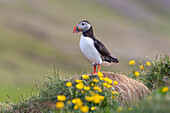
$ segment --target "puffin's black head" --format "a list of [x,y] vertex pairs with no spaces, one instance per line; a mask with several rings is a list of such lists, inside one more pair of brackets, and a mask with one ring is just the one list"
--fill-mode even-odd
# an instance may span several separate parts
[[84,32],[89,30],[91,26],[91,24],[86,20],[84,20],[79,23],[79,24],[74,27],[73,32],[73,33]]

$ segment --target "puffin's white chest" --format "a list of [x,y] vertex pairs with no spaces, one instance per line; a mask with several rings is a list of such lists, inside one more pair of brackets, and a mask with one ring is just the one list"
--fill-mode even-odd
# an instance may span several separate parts
[[93,39],[92,39],[89,37],[85,37],[82,35],[81,34],[80,44],[80,48],[84,55],[91,61],[96,64],[101,64],[102,62],[100,55],[96,48],[95,48]]

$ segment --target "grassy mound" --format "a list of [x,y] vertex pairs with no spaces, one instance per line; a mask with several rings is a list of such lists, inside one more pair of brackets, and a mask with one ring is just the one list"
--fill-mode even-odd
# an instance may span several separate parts
[[[36,85],[37,89],[35,94],[33,94],[31,98],[25,98],[21,95],[20,101],[16,104],[9,101],[5,103],[0,103],[0,111],[3,112],[30,113],[59,112],[65,113],[72,112],[77,113],[84,112],[105,113],[103,112],[116,113],[120,112],[123,113],[137,113],[135,112],[144,113],[169,113],[170,111],[169,107],[170,103],[170,92],[168,88],[167,81],[164,80],[165,76],[169,81],[169,57],[165,56],[164,58],[161,57],[162,60],[156,61],[146,62],[146,66],[140,62],[139,66],[134,60],[129,62],[130,67],[133,72],[129,72],[128,77],[124,75],[111,72],[101,72],[94,76],[88,75],[75,76],[75,77],[63,80],[61,80],[59,74],[55,72],[51,74],[46,76],[46,80],[39,86]],[[146,81],[149,80],[147,75],[154,74],[151,72],[163,72],[159,70],[167,70],[160,74],[155,73],[154,78],[151,80],[157,81],[161,81],[166,84],[158,84],[161,82],[156,82],[153,84],[157,84],[157,87],[151,87],[150,90],[143,84],[148,85]],[[165,65],[164,68],[161,64]],[[158,70],[152,70],[156,68]],[[150,91],[152,89],[152,94]]]
[[[141,95],[145,96],[150,93],[148,89],[143,84],[125,76],[121,74],[117,74],[108,72],[103,72],[104,75],[103,78],[106,77],[114,79],[112,81],[117,81],[119,85],[114,85],[115,83],[113,82],[114,89],[112,87],[111,90],[112,91],[115,89],[115,92],[119,91],[119,95],[115,95],[115,100],[112,98],[109,99],[110,95],[111,97],[114,96],[109,94],[110,89],[103,89],[104,92],[105,90],[104,96],[109,98],[104,102],[113,102],[113,104],[103,104],[103,100],[100,105],[98,104],[92,104],[95,106],[95,110],[92,112],[96,112],[96,113],[100,111],[102,113],[107,112],[118,113],[116,112],[129,113],[134,113],[138,112],[143,113],[143,112],[148,113],[160,113],[158,112],[164,113],[168,113],[169,109],[168,107],[170,104],[169,99],[170,93],[168,90],[166,93],[162,93],[162,89],[160,89],[151,95],[147,97],[141,101],[134,103],[134,101],[138,96],[138,100]],[[6,103],[8,104],[1,103],[0,108],[1,108],[1,112],[12,112],[10,113],[17,112],[15,113],[24,112],[28,113],[30,112],[34,113],[53,112],[62,112],[67,113],[68,111],[73,112],[81,112],[76,110],[75,109],[73,104],[72,101],[70,107],[65,107],[70,105],[68,105],[68,103],[71,98],[74,99],[71,96],[69,89],[66,85],[67,81],[72,82],[72,86],[75,86],[73,91],[78,91],[76,88],[76,84],[78,84],[75,80],[75,78],[80,80],[82,79],[83,80],[81,76],[79,76],[65,80],[61,80],[58,75],[57,73],[53,73],[53,77],[47,76],[47,81],[44,81],[38,93],[30,98],[22,98],[19,103],[15,104],[11,103]],[[57,109],[56,106],[56,102],[59,102],[58,95],[65,95],[67,102],[64,102],[65,108],[61,109]],[[87,104],[87,101],[83,100],[83,93],[81,93],[82,89],[77,96],[79,96],[83,102]],[[122,100],[125,98],[129,100],[129,101],[133,100],[130,104],[126,101]],[[121,102],[126,102],[126,106],[122,106],[119,102],[123,103]],[[125,83],[129,84],[125,88]],[[136,94],[134,96],[133,94],[136,90]],[[131,89],[126,90],[129,86]],[[133,84],[131,85],[130,86],[132,80]],[[134,86],[139,85],[136,87]],[[89,102],[88,105],[90,106]],[[133,101],[134,104],[132,104]],[[161,106],[164,105],[163,107]],[[153,107],[155,106],[156,108]]]

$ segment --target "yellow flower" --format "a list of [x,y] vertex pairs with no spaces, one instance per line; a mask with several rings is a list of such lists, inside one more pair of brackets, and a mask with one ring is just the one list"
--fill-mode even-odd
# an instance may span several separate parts
[[108,82],[110,79],[106,77],[105,76],[104,81]]
[[82,89],[81,93],[85,93]]
[[112,96],[113,100],[115,97],[116,96]]
[[88,79],[89,77],[89,75],[82,75],[83,80],[84,79]]
[[130,62],[129,60],[129,65],[134,65],[135,64],[135,60],[131,60]]
[[59,101],[65,101],[66,99],[67,98],[63,95],[58,95],[57,98]]
[[94,86],[93,89],[95,90],[99,90],[100,88],[101,87]]
[[142,64],[140,67],[140,70],[143,70],[144,68],[144,66]]
[[[98,104],[102,101],[104,100],[104,96],[100,96],[99,94],[94,94],[92,97],[93,102],[97,104]],[[92,98],[89,97],[87,98],[86,97],[86,101],[88,99],[90,100]]]
[[74,80],[78,83],[81,83],[82,81],[83,80],[76,79]]
[[91,83],[91,86],[94,86],[94,83]]
[[76,98],[72,100],[72,103],[78,105],[78,106],[82,106],[83,104],[82,100],[80,98]]
[[66,102],[69,104],[71,104],[71,101]]
[[139,76],[141,74],[137,71],[136,70],[134,74],[136,75],[134,76]]
[[102,89],[97,90],[100,92],[102,92]]
[[114,85],[118,85],[118,82],[116,81],[114,81]]
[[107,88],[114,87],[112,85],[108,85],[106,86]]
[[88,101],[92,101],[93,99],[93,97],[89,97],[87,96],[84,98]]
[[84,86],[84,90],[86,90],[86,91],[91,89],[89,88],[91,87]]
[[78,83],[76,86],[77,89],[82,89],[84,87],[83,84],[84,83]]
[[79,101],[76,103],[78,106],[82,106],[83,104],[83,102],[81,101]]
[[166,93],[168,91],[168,87],[164,87],[162,90],[163,93]]
[[78,94],[78,91],[76,91],[76,94]]
[[146,62],[146,65],[150,66],[152,64],[150,62]]
[[91,111],[95,110],[97,108],[95,107],[91,107]]
[[98,80],[96,79],[91,80],[94,82],[98,82]]
[[152,96],[148,96],[147,99],[150,100],[152,99]]
[[118,107],[117,112],[121,112],[122,110],[122,108],[120,107]]
[[71,101],[73,102],[71,103],[76,104],[77,100],[77,98],[76,98]]
[[62,102],[56,102],[56,106],[59,110],[60,109],[64,107],[64,103]]
[[117,95],[120,93],[116,92]]
[[107,86],[108,84],[107,83],[103,83],[103,86]]
[[103,101],[104,100],[104,96],[99,96],[99,99]]
[[105,76],[100,72],[98,72],[98,76],[101,77]]
[[113,91],[110,92],[114,95],[115,95],[115,92]]
[[80,109],[81,112],[85,113],[89,111],[89,107],[85,105],[86,106],[81,106]]
[[94,95],[95,93],[92,91],[90,91],[90,95]]
[[108,81],[109,84],[112,84],[113,82],[110,78]]
[[128,110],[131,111],[132,109],[132,107],[129,107]]
[[78,105],[75,105],[74,108],[76,111],[78,109]]
[[139,63],[142,63],[142,60],[139,60]]
[[103,77],[99,77],[100,80],[104,80],[104,78]]
[[98,104],[102,101],[98,98],[94,98],[96,99],[93,99],[93,102],[97,104]]
[[72,83],[71,82],[67,82],[66,85],[68,87],[72,86]]

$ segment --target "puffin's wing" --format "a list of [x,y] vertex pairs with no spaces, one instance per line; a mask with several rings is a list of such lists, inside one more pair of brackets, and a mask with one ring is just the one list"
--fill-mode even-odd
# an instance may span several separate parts
[[110,55],[109,51],[108,51],[102,42],[96,39],[94,41],[94,45],[98,51],[102,56],[105,56]]
[[117,58],[113,55],[109,53],[109,52],[106,48],[102,42],[96,39],[94,39],[94,45],[100,54],[104,62],[105,61],[106,61],[110,63],[113,62],[118,63],[119,62]]

